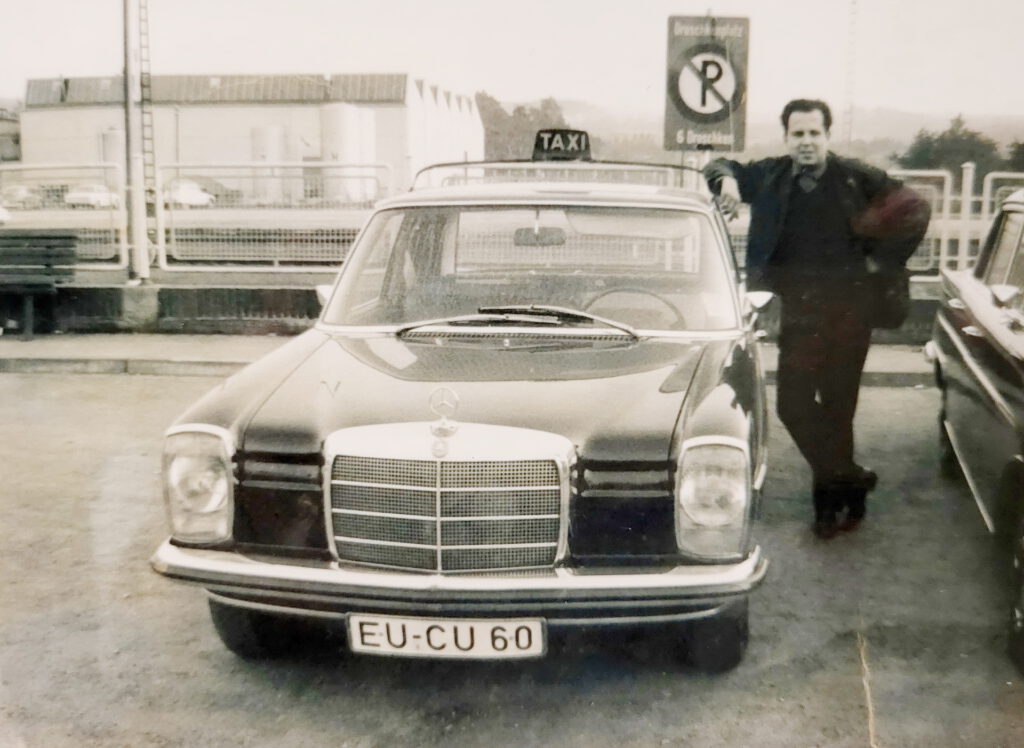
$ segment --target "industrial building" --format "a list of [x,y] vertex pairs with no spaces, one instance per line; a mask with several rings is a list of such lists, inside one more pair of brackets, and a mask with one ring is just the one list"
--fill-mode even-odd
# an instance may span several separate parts
[[[328,76],[314,75],[225,75],[153,76],[151,81],[155,164],[207,164],[332,162],[380,166],[386,174],[388,192],[407,189],[417,170],[433,162],[483,159],[485,134],[473,96],[454,93],[407,74],[341,74]],[[29,80],[21,120],[21,159],[22,165],[115,163],[124,166],[124,88],[121,76]]]

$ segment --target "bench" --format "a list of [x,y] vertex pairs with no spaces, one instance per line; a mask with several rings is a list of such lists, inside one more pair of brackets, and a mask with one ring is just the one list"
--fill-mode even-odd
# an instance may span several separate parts
[[35,297],[39,295],[55,295],[60,284],[66,283],[73,278],[76,259],[77,232],[71,230],[51,229],[0,229],[0,294],[21,296],[22,300],[21,336],[23,340],[31,340],[34,334],[35,320]]

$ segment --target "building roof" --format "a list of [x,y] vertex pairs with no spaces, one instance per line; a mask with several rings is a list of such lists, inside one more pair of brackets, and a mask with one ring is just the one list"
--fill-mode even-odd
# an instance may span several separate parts
[[[411,79],[408,74],[365,74],[254,75],[156,75],[151,78],[152,102],[158,104],[259,103],[296,103],[341,102],[387,104],[405,104]],[[112,105],[120,105],[124,100],[122,76],[37,79],[27,81],[25,108]],[[424,83],[416,79],[417,91],[422,92]],[[450,92],[442,91],[447,98],[453,96]],[[436,96],[439,88],[431,86]]]

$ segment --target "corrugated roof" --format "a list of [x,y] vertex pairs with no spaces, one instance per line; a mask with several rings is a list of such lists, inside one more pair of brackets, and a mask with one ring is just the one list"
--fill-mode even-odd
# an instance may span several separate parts
[[28,80],[26,98],[26,107],[61,105],[88,105],[119,104],[123,102],[123,78],[119,76],[99,77],[44,79]]
[[338,74],[331,77],[331,88],[330,99],[334,101],[377,103],[405,103],[408,76],[404,74]]
[[301,102],[325,100],[329,85],[327,78],[321,75],[190,75],[186,76],[154,76],[152,80],[153,103],[209,103],[213,102],[232,103]]
[[[339,74],[329,77],[318,74],[301,75],[152,75],[152,101],[160,104],[317,102],[330,101],[361,103],[405,103],[409,75],[403,74]],[[102,78],[75,78],[35,79],[27,82],[25,108],[56,106],[121,104],[123,100],[123,85],[121,75]]]

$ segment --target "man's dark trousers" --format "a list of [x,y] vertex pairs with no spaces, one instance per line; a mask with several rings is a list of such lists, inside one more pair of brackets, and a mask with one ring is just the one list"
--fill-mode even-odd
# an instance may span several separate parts
[[[813,470],[815,487],[830,485],[855,470],[853,424],[862,372],[871,338],[871,329],[867,322],[863,286],[858,279],[801,279],[799,283],[780,283],[781,316],[777,376],[777,413]],[[835,492],[815,490],[816,514],[840,509]]]

